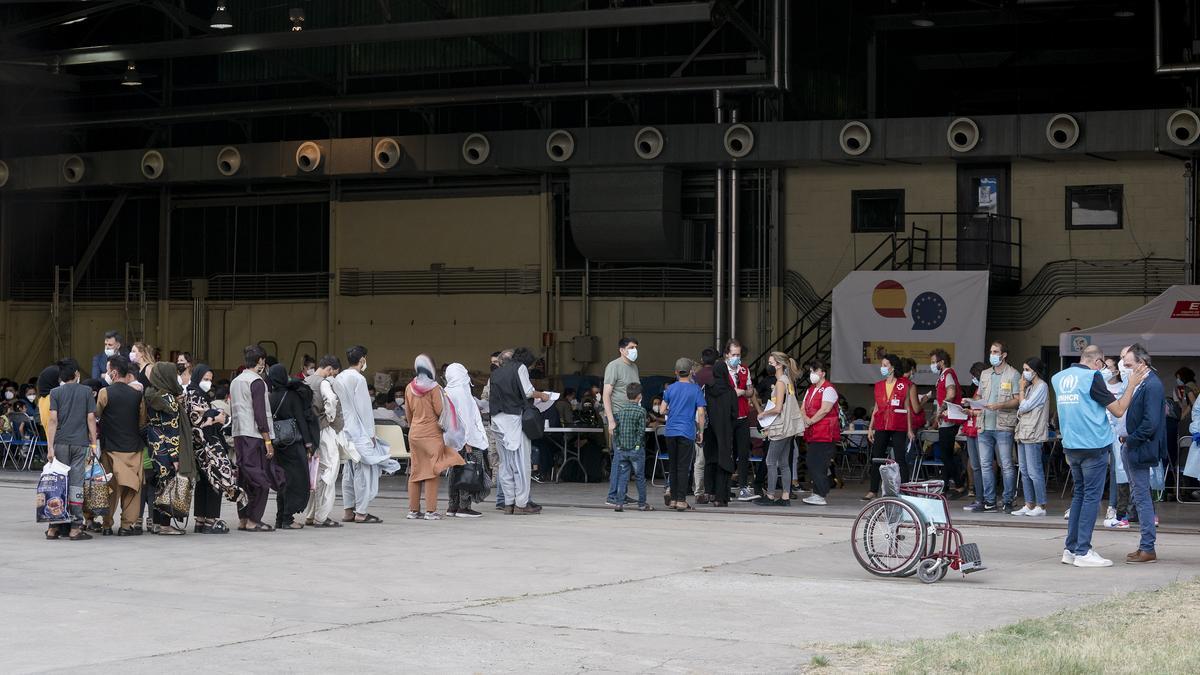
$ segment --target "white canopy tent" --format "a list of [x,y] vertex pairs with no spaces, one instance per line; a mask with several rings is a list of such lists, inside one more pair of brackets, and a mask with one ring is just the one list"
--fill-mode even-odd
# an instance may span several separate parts
[[1174,285],[1145,305],[1125,315],[1095,327],[1060,334],[1060,353],[1064,359],[1078,357],[1088,345],[1097,345],[1107,354],[1116,355],[1124,346],[1140,342],[1153,356],[1200,356],[1200,285]]

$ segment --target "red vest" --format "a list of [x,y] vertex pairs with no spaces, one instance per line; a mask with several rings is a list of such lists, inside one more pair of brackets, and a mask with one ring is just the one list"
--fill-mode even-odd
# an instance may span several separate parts
[[[836,403],[823,418],[805,429],[804,436],[805,440],[810,443],[835,443],[840,441],[840,426]],[[823,395],[826,390],[833,390],[832,386],[826,381],[822,386],[809,386],[805,394],[803,410],[806,416],[811,417],[816,415],[823,405]]]
[[955,371],[951,368],[947,368],[941,372],[936,387],[936,399],[938,406],[942,406],[946,400],[946,383],[948,374],[955,384],[955,396],[950,402],[957,404],[961,404],[963,394],[961,385]]
[[876,382],[874,391],[877,410],[874,427],[876,430],[893,431],[906,431],[908,427],[907,415],[908,393],[912,384],[907,378],[901,377],[896,379],[891,398],[887,398],[886,379]]
[[977,438],[978,434],[977,419],[974,415],[968,414],[967,419],[962,425],[962,428],[965,436],[969,438]]

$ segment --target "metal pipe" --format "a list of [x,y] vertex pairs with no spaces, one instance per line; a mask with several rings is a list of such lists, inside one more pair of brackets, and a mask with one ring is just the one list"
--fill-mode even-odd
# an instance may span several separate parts
[[1196,236],[1197,232],[1196,223],[1196,176],[1193,162],[1186,162],[1184,175],[1185,183],[1185,200],[1186,225],[1185,240],[1186,244],[1184,278],[1184,284],[1192,284],[1196,282]]
[[[722,352],[723,322],[723,298],[725,279],[725,228],[726,224],[725,197],[725,169],[719,166],[716,171],[715,200],[716,222],[715,226],[714,285],[714,343],[718,352]],[[723,123],[722,93],[719,89],[714,91],[715,122],[719,124]]]
[[532,87],[482,87],[465,90],[437,90],[394,96],[341,97],[317,99],[291,100],[268,104],[243,104],[228,106],[200,106],[161,111],[132,112],[112,117],[64,119],[9,125],[5,131],[52,128],[79,128],[144,124],[155,122],[224,121],[231,117],[238,118],[320,112],[383,110],[444,105],[489,103],[523,99],[572,98],[596,96],[665,93],[695,93],[717,89],[727,91],[755,91],[773,88],[772,82],[759,78],[667,78],[638,81],[610,81],[596,86],[560,85],[543,85]]
[[48,66],[56,62],[62,66],[217,55],[233,53],[330,47],[352,44],[382,43],[538,32],[548,32],[709,22],[713,16],[707,1],[661,5],[552,12],[516,15],[476,17],[314,29],[298,32],[284,31],[243,35],[228,35],[132,44],[91,46],[18,58],[17,62],[33,63]]
[[782,71],[782,58],[783,54],[782,41],[782,0],[773,0],[772,14],[773,18],[772,41],[772,83],[775,89],[781,89],[783,80]]
[[790,48],[791,44],[791,7],[792,3],[784,1],[783,4],[783,27],[782,31],[783,35],[783,89],[786,91],[791,91],[791,69],[790,64],[791,56],[791,52]]
[[1183,63],[1163,64],[1162,39],[1161,0],[1155,0],[1153,17],[1154,27],[1153,42],[1155,71],[1155,75],[1174,74],[1196,72],[1200,72],[1200,63]]
[[[738,168],[730,168],[729,173],[729,264],[729,338],[737,338],[737,308],[739,292],[738,229],[739,219],[738,206],[739,172]],[[731,109],[730,120],[735,125],[738,121],[738,109]]]

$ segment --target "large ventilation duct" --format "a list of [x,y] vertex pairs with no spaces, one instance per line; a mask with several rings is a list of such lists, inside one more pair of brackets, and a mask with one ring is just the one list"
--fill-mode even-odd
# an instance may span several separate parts
[[650,160],[657,158],[661,153],[665,146],[665,140],[661,131],[654,127],[644,127],[635,134],[634,141],[634,146],[635,152],[641,159]]
[[1068,114],[1057,114],[1047,123],[1045,134],[1047,140],[1052,147],[1061,150],[1069,149],[1080,139],[1080,124],[1074,117]]
[[295,155],[295,159],[296,167],[301,171],[307,173],[315,171],[320,165],[322,160],[322,152],[320,147],[316,142],[309,141],[301,144],[297,149]]
[[953,120],[947,128],[946,134],[947,142],[952,151],[962,153],[969,152],[977,145],[980,139],[980,133],[979,128],[975,121],[969,118],[962,117]]
[[79,155],[72,155],[64,160],[61,169],[63,179],[70,184],[76,184],[82,180],[86,172],[86,163]]
[[726,130],[724,137],[724,147],[728,155],[734,158],[743,158],[750,154],[754,146],[754,134],[752,130],[744,124],[734,124]]
[[373,152],[373,158],[377,167],[383,170],[388,170],[396,166],[402,157],[403,151],[401,147],[397,141],[391,138],[383,138],[375,144]]
[[490,143],[487,137],[482,134],[477,133],[473,133],[466,138],[462,145],[462,154],[464,161],[471,165],[480,165],[487,161],[490,154]]
[[852,121],[844,125],[839,134],[839,145],[844,153],[851,156],[859,156],[869,149],[872,137],[870,128],[864,123],[860,121]]
[[1167,121],[1167,136],[1177,145],[1186,147],[1192,145],[1200,135],[1200,117],[1194,112],[1186,109],[1177,111],[1171,114]]
[[9,179],[10,175],[9,167],[4,161],[0,161],[0,188],[3,188],[7,183]]
[[155,180],[162,176],[165,170],[166,163],[162,154],[156,150],[151,150],[143,154],[140,163],[140,170],[143,176],[149,180]]
[[575,140],[571,133],[565,130],[556,130],[549,135],[546,141],[546,154],[552,161],[559,162],[563,162],[569,160],[572,156],[575,150]]
[[681,194],[681,175],[679,170],[665,167],[615,167],[603,169],[575,169],[570,172],[570,215],[573,241],[581,254],[592,261],[680,261],[686,259],[680,214]]

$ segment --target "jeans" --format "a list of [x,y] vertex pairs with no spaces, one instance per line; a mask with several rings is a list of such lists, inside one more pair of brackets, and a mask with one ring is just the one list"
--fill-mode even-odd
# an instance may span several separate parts
[[1029,504],[1044,506],[1046,502],[1046,483],[1044,471],[1041,443],[1018,443],[1019,466],[1025,502]]
[[[782,493],[785,497],[790,493],[791,485],[791,472],[789,466],[790,457],[792,453],[793,437],[770,440],[767,456],[765,460],[766,468],[766,491],[768,495],[776,490],[777,481],[782,481]],[[811,473],[815,470],[810,466],[808,471]]]
[[1104,490],[1104,483],[1108,469],[1109,451],[1106,447],[1095,449],[1066,449],[1064,453],[1071,472],[1074,485],[1067,534],[1064,548],[1077,556],[1086,555],[1091,549],[1091,539]]
[[1138,515],[1141,536],[1139,544],[1139,551],[1155,552],[1156,535],[1155,514],[1150,488],[1150,468],[1137,468],[1133,466],[1129,458],[1127,448],[1123,446],[1121,454],[1125,472],[1129,479],[1131,498]]
[[[980,431],[978,437],[978,449],[984,488],[983,502],[989,504],[996,504],[994,462],[998,455],[1003,477],[1003,504],[1010,504],[1014,498],[1016,486],[1016,470],[1013,460],[1013,433],[1009,431]],[[979,493],[977,488],[977,498]]]
[[978,447],[978,442],[976,437],[967,437],[966,442],[971,474],[971,479],[975,495],[975,501],[979,503],[983,502],[984,491],[982,477],[980,457]]
[[617,488],[615,492],[610,489],[610,502],[619,505],[623,504],[622,488],[628,485],[631,471],[636,481],[638,493],[638,504],[643,505],[647,503],[646,496],[646,482],[644,473],[645,453],[644,448],[626,449],[620,449],[613,447],[613,473]]

